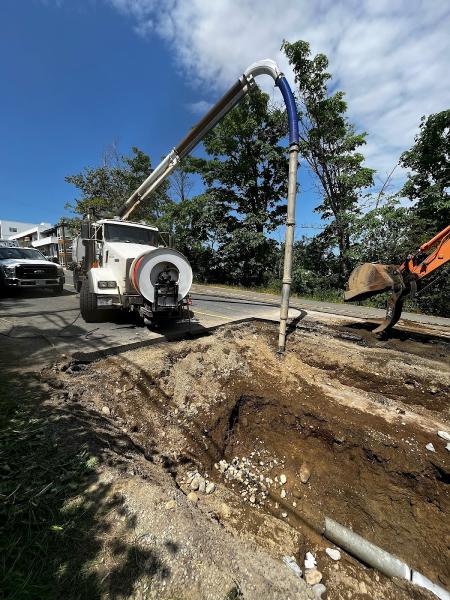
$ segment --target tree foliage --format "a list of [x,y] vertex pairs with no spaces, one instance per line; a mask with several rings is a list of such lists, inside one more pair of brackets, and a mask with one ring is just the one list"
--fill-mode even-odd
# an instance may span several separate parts
[[364,191],[373,184],[374,170],[363,166],[364,156],[357,150],[365,144],[366,132],[358,133],[346,117],[347,106],[342,90],[329,94],[327,85],[332,76],[327,72],[328,60],[324,54],[319,54],[311,58],[310,46],[305,40],[292,43],[284,42],[282,47],[293,69],[298,89],[298,111],[300,130],[300,152],[320,182],[322,200],[315,210],[320,213],[322,218],[330,221],[321,236],[327,239],[329,246],[337,246],[339,254],[339,272],[341,285],[347,278],[352,266],[351,233],[359,212],[359,201]]
[[[207,220],[213,224],[215,259],[209,266],[216,279],[246,285],[259,285],[268,281],[276,267],[276,242],[266,237],[281,224],[285,213],[284,200],[287,194],[287,180],[288,166],[285,146],[281,143],[287,132],[286,117],[283,110],[269,105],[268,95],[256,89],[224,118],[204,140],[204,146],[208,158],[191,158],[188,163],[189,170],[201,175],[206,188],[204,205],[209,214]],[[220,218],[220,228],[216,225]]]
[[415,138],[415,142],[411,149],[403,153],[399,163],[404,167],[411,170],[401,192],[403,196],[416,201],[412,211],[416,220],[416,237],[421,241],[435,234],[450,223],[450,109],[422,118],[419,132]]
[[[75,201],[75,205],[70,204],[66,205],[79,215],[87,215],[91,209],[97,217],[112,217],[118,214],[122,205],[148,176],[151,172],[151,162],[149,156],[137,148],[133,146],[131,156],[125,156],[110,160],[105,160],[103,166],[85,168],[81,173],[70,175],[65,178],[67,182],[73,184],[82,193]],[[145,220],[155,224],[163,216],[170,201],[168,194],[169,182],[165,182],[157,191],[152,194],[138,207],[133,215],[133,220]]]

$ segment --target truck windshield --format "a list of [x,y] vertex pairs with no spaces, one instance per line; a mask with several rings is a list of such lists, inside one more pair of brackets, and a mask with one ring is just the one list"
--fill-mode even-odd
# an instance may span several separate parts
[[117,224],[105,224],[105,241],[116,242],[120,242],[142,244],[153,246],[157,246],[157,232],[149,229],[130,226]]
[[44,255],[43,255],[37,250],[29,248],[7,247],[0,247],[0,260],[5,259],[22,259],[43,260],[47,260]]

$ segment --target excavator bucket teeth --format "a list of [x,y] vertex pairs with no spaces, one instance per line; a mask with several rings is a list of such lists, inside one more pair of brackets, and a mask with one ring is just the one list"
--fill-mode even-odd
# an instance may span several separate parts
[[379,326],[373,330],[373,333],[380,337],[389,330],[397,323],[400,318],[402,311],[404,299],[403,296],[403,288],[400,292],[391,294],[387,301],[386,312],[385,318]]
[[347,286],[348,289],[344,292],[344,301],[354,301],[363,300],[392,289],[395,285],[395,272],[398,272],[396,267],[392,265],[386,265],[374,263],[365,263],[355,268],[350,275]]
[[387,291],[392,291],[387,301],[386,312],[386,317],[382,322],[373,332],[379,336],[392,328],[397,322],[401,315],[405,293],[407,288],[404,281],[402,274],[398,267],[394,265],[386,265],[374,263],[365,263],[354,269],[349,278],[348,285],[348,289],[344,294],[345,301],[356,300],[362,300]]

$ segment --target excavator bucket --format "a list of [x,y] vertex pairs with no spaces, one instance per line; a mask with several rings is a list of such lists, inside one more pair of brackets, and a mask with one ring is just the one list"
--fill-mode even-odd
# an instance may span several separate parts
[[391,294],[387,300],[386,317],[382,322],[373,332],[377,334],[381,334],[392,328],[397,322],[401,315],[406,287],[400,269],[394,265],[386,265],[375,263],[364,263],[354,269],[350,275],[344,297],[344,301],[357,301],[366,299],[381,293],[391,291]]
[[387,265],[372,263],[365,263],[355,268],[350,275],[347,286],[348,288],[344,293],[344,297],[345,301],[354,301],[363,300],[375,295],[392,289],[394,282],[391,272],[391,265]]

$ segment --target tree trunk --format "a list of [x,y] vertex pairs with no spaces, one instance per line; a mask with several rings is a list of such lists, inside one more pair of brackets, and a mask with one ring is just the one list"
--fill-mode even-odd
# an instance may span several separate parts
[[349,247],[349,235],[346,227],[336,222],[338,240],[339,256],[339,282],[340,286],[345,286],[346,282],[350,273],[350,266],[349,259],[347,254]]

